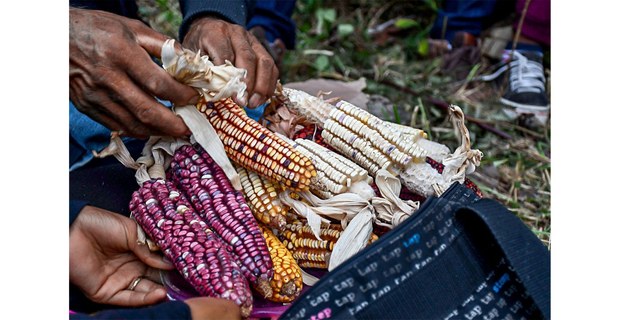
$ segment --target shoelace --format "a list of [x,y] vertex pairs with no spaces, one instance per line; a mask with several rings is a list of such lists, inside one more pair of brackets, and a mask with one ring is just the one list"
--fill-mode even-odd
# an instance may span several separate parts
[[514,51],[511,63],[505,64],[493,73],[492,74],[480,76],[475,80],[489,81],[493,80],[510,68],[510,80],[511,90],[514,92],[544,92],[545,88],[545,80],[542,65],[535,61],[530,60],[517,51]]

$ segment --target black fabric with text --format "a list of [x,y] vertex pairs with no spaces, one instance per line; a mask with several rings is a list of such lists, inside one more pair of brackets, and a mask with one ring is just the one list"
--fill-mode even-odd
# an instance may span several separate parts
[[456,183],[440,197],[429,197],[413,216],[325,276],[291,305],[279,319],[515,319],[550,319],[550,252],[520,219],[495,200],[478,198],[470,189]]

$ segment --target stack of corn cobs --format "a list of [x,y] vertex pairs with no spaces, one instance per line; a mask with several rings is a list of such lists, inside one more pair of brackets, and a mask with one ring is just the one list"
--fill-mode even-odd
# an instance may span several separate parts
[[[215,66],[204,56],[185,50],[181,53],[175,52],[171,40],[162,49],[162,60],[167,71],[178,79],[201,90],[203,98],[196,106],[175,106],[175,110],[185,121],[193,135],[187,140],[164,137],[151,137],[141,158],[134,160],[129,157],[119,137],[113,135],[112,144],[98,156],[114,155],[125,165],[135,169],[139,187],[129,204],[132,216],[138,223],[144,236],[140,241],[149,240],[171,261],[182,276],[202,295],[232,300],[239,305],[244,317],[251,315],[254,293],[278,303],[290,303],[300,295],[303,285],[316,281],[301,268],[317,268],[330,270],[377,239],[376,226],[392,228],[415,213],[420,203],[400,199],[401,185],[423,197],[441,194],[454,180],[464,184],[467,175],[479,164],[481,153],[470,148],[468,134],[459,108],[454,108],[455,125],[461,131],[463,143],[453,154],[445,146],[427,140],[422,131],[385,122],[343,100],[334,105],[305,93],[280,87],[271,102],[279,108],[285,108],[297,117],[321,129],[322,146],[311,139],[295,138],[295,132],[275,132],[248,117],[230,97],[245,90],[241,80],[243,73],[231,65]],[[427,158],[441,165],[441,173],[428,163]]]

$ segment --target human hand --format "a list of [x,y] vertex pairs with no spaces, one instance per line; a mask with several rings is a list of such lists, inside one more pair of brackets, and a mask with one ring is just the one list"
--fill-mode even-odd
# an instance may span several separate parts
[[255,26],[248,31],[254,35],[272,57],[279,71],[282,71],[282,67],[284,56],[286,52],[286,46],[280,38],[276,38],[272,43],[268,41],[265,29],[261,26]]
[[215,320],[241,319],[241,314],[240,307],[230,300],[207,297],[197,297],[195,298],[191,298],[184,301],[190,307],[192,319],[195,320],[201,319],[208,320],[212,319]]
[[[146,245],[138,245],[137,240],[137,226],[135,221],[119,214],[91,206],[85,206],[70,227],[70,282],[79,287],[90,300],[100,303],[134,307],[153,304],[162,300],[166,297],[166,292],[161,284],[156,283],[159,279],[159,269],[169,270],[175,268],[171,263],[164,261],[162,257],[150,251]],[[133,290],[128,289],[137,277],[144,277],[137,284]]]
[[167,37],[151,29],[142,22],[101,11],[70,8],[70,98],[79,110],[112,130],[121,130],[127,135],[142,138],[152,135],[184,136],[190,133],[184,122],[171,111],[156,101],[155,97],[170,101],[176,105],[183,105],[197,103],[199,97],[198,92],[190,87],[180,83],[154,62],[149,55],[160,57],[163,44]]
[[227,59],[236,67],[246,69],[248,74],[244,80],[247,86],[246,95],[242,101],[237,101],[240,105],[256,108],[273,95],[279,75],[278,70],[273,59],[256,37],[242,27],[214,17],[206,16],[193,21],[183,41],[183,47],[196,51],[200,50],[207,55],[215,65],[224,64]]

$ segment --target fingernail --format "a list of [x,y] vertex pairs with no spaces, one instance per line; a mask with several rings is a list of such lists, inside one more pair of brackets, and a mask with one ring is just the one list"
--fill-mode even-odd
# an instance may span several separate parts
[[257,93],[254,93],[251,98],[249,102],[249,108],[255,108],[257,107],[264,102],[265,98],[261,95]]
[[196,105],[199,101],[200,99],[200,95],[196,95],[198,96],[193,97],[188,103],[192,105]]

